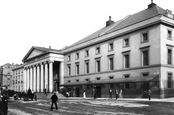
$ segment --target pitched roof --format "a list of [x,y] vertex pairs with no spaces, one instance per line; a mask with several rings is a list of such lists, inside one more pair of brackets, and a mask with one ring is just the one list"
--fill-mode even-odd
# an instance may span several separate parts
[[92,40],[99,37],[118,30],[129,26],[140,22],[159,15],[164,15],[166,14],[166,10],[160,7],[155,4],[153,7],[145,9],[145,10],[139,12],[132,15],[130,15],[118,21],[117,21],[111,25],[103,28],[84,38],[75,43],[68,47],[66,49],[82,43]]

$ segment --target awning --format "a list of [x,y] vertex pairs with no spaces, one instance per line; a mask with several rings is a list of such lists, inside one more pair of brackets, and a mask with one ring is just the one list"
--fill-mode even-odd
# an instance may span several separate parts
[[62,85],[63,86],[73,86],[82,85],[86,85],[101,84],[107,84],[122,83],[129,83],[127,82],[131,83],[146,82],[158,82],[159,80],[159,75],[152,75],[154,76],[149,76],[145,77],[141,76],[135,77],[123,78],[107,79],[96,80],[94,81],[95,80],[91,81],[83,81],[79,82],[81,81],[77,82],[67,82]]

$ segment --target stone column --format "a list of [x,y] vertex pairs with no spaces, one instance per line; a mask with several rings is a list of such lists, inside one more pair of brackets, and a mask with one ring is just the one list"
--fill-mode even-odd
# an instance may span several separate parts
[[43,67],[43,63],[41,63],[41,81],[40,79],[41,83],[41,92],[43,92],[44,86],[44,74]]
[[38,63],[37,68],[37,92],[41,91],[40,90],[40,68]]
[[30,68],[30,89],[33,90],[33,86],[32,88],[33,85],[33,81],[32,83],[33,77],[32,79],[33,75],[32,66]]
[[48,63],[47,62],[43,63],[45,64],[45,86],[47,93],[48,91]]
[[24,69],[24,73],[23,80],[23,90],[24,92],[28,90],[26,90],[26,84],[27,86],[26,82],[27,84],[26,75],[27,71],[25,67]]
[[49,92],[53,92],[53,61],[49,61]]
[[27,92],[29,88],[29,66],[27,69]]
[[36,92],[36,89],[37,85],[35,84],[37,84],[36,80],[37,82],[36,77],[36,66],[34,64],[33,69],[33,91]]
[[64,82],[64,62],[61,62],[60,65],[60,84],[61,86]]

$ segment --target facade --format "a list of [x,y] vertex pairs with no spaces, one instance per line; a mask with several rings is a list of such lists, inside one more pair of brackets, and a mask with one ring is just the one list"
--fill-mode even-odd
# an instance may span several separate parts
[[13,74],[12,77],[12,89],[15,91],[19,92],[23,92],[24,88],[23,90],[24,80],[23,82],[24,78],[23,77],[24,65],[22,64],[12,69]]
[[173,85],[174,77],[173,78],[174,70],[173,52],[174,42],[174,16],[171,11],[162,8],[158,6],[154,3],[149,4],[147,9],[126,17],[120,20],[115,22],[110,19],[106,22],[106,26],[83,39],[66,48],[63,50],[64,58],[64,64],[65,68],[64,73],[64,82],[63,86],[66,87],[72,96],[82,96],[82,92],[85,91],[87,96],[93,96],[95,92],[98,97],[109,97],[109,89],[113,89],[113,96],[116,89],[122,91],[123,97],[147,97],[147,92],[150,88],[153,93],[152,97],[162,98],[174,96],[174,83]]
[[23,61],[24,67],[24,78],[23,91],[25,91],[25,92],[30,88],[32,91],[37,92],[43,92],[45,88],[47,92],[59,91],[60,89],[60,85],[64,83],[64,79],[63,78],[64,74],[63,70],[64,66],[64,58],[61,51],[59,50],[51,49],[51,47],[47,48],[41,47],[37,47],[33,46],[25,56],[22,61]]
[[11,91],[12,87],[12,69],[18,65],[11,64],[9,63],[5,64],[2,66],[3,71],[2,74],[2,86],[8,88],[6,89],[10,89]]
[[0,66],[0,86],[2,86],[2,80],[3,70],[2,66]]

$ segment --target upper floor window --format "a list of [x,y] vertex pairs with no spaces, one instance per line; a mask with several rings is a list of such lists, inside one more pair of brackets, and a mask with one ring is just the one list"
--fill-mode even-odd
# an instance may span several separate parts
[[71,76],[71,65],[69,65],[71,64],[67,65],[68,71],[68,76]]
[[173,40],[172,39],[172,30],[168,30],[167,33],[167,39]]
[[113,42],[111,43],[109,43],[109,51],[110,51],[114,50],[114,46]]
[[68,55],[67,60],[68,61],[72,60],[70,59],[70,55]]
[[109,66],[109,70],[114,70],[114,56],[108,56]]
[[167,64],[171,65],[172,63],[172,48],[169,48],[168,46],[167,53]]
[[123,43],[124,48],[125,47],[129,47],[130,43],[129,42],[129,38],[122,39],[124,40]]
[[100,47],[96,47],[96,54],[100,54]]
[[79,75],[79,63],[74,64],[76,65],[76,75]]
[[79,59],[79,53],[76,53],[76,60]]
[[101,64],[100,59],[99,57],[97,60],[96,58],[96,72],[100,72],[101,71],[101,67],[99,66],[101,66],[100,62]]
[[148,32],[144,33],[142,33],[142,38],[141,42],[148,42],[149,40]]
[[147,50],[142,50],[142,66],[150,65],[149,64],[149,51]]
[[89,50],[85,50],[85,57],[88,57],[89,55]]
[[128,53],[124,53],[123,56],[124,59],[122,60],[124,60],[123,65],[124,63],[124,68],[129,68],[130,66],[130,56],[129,51]]
[[89,61],[85,61],[85,73],[89,73]]

